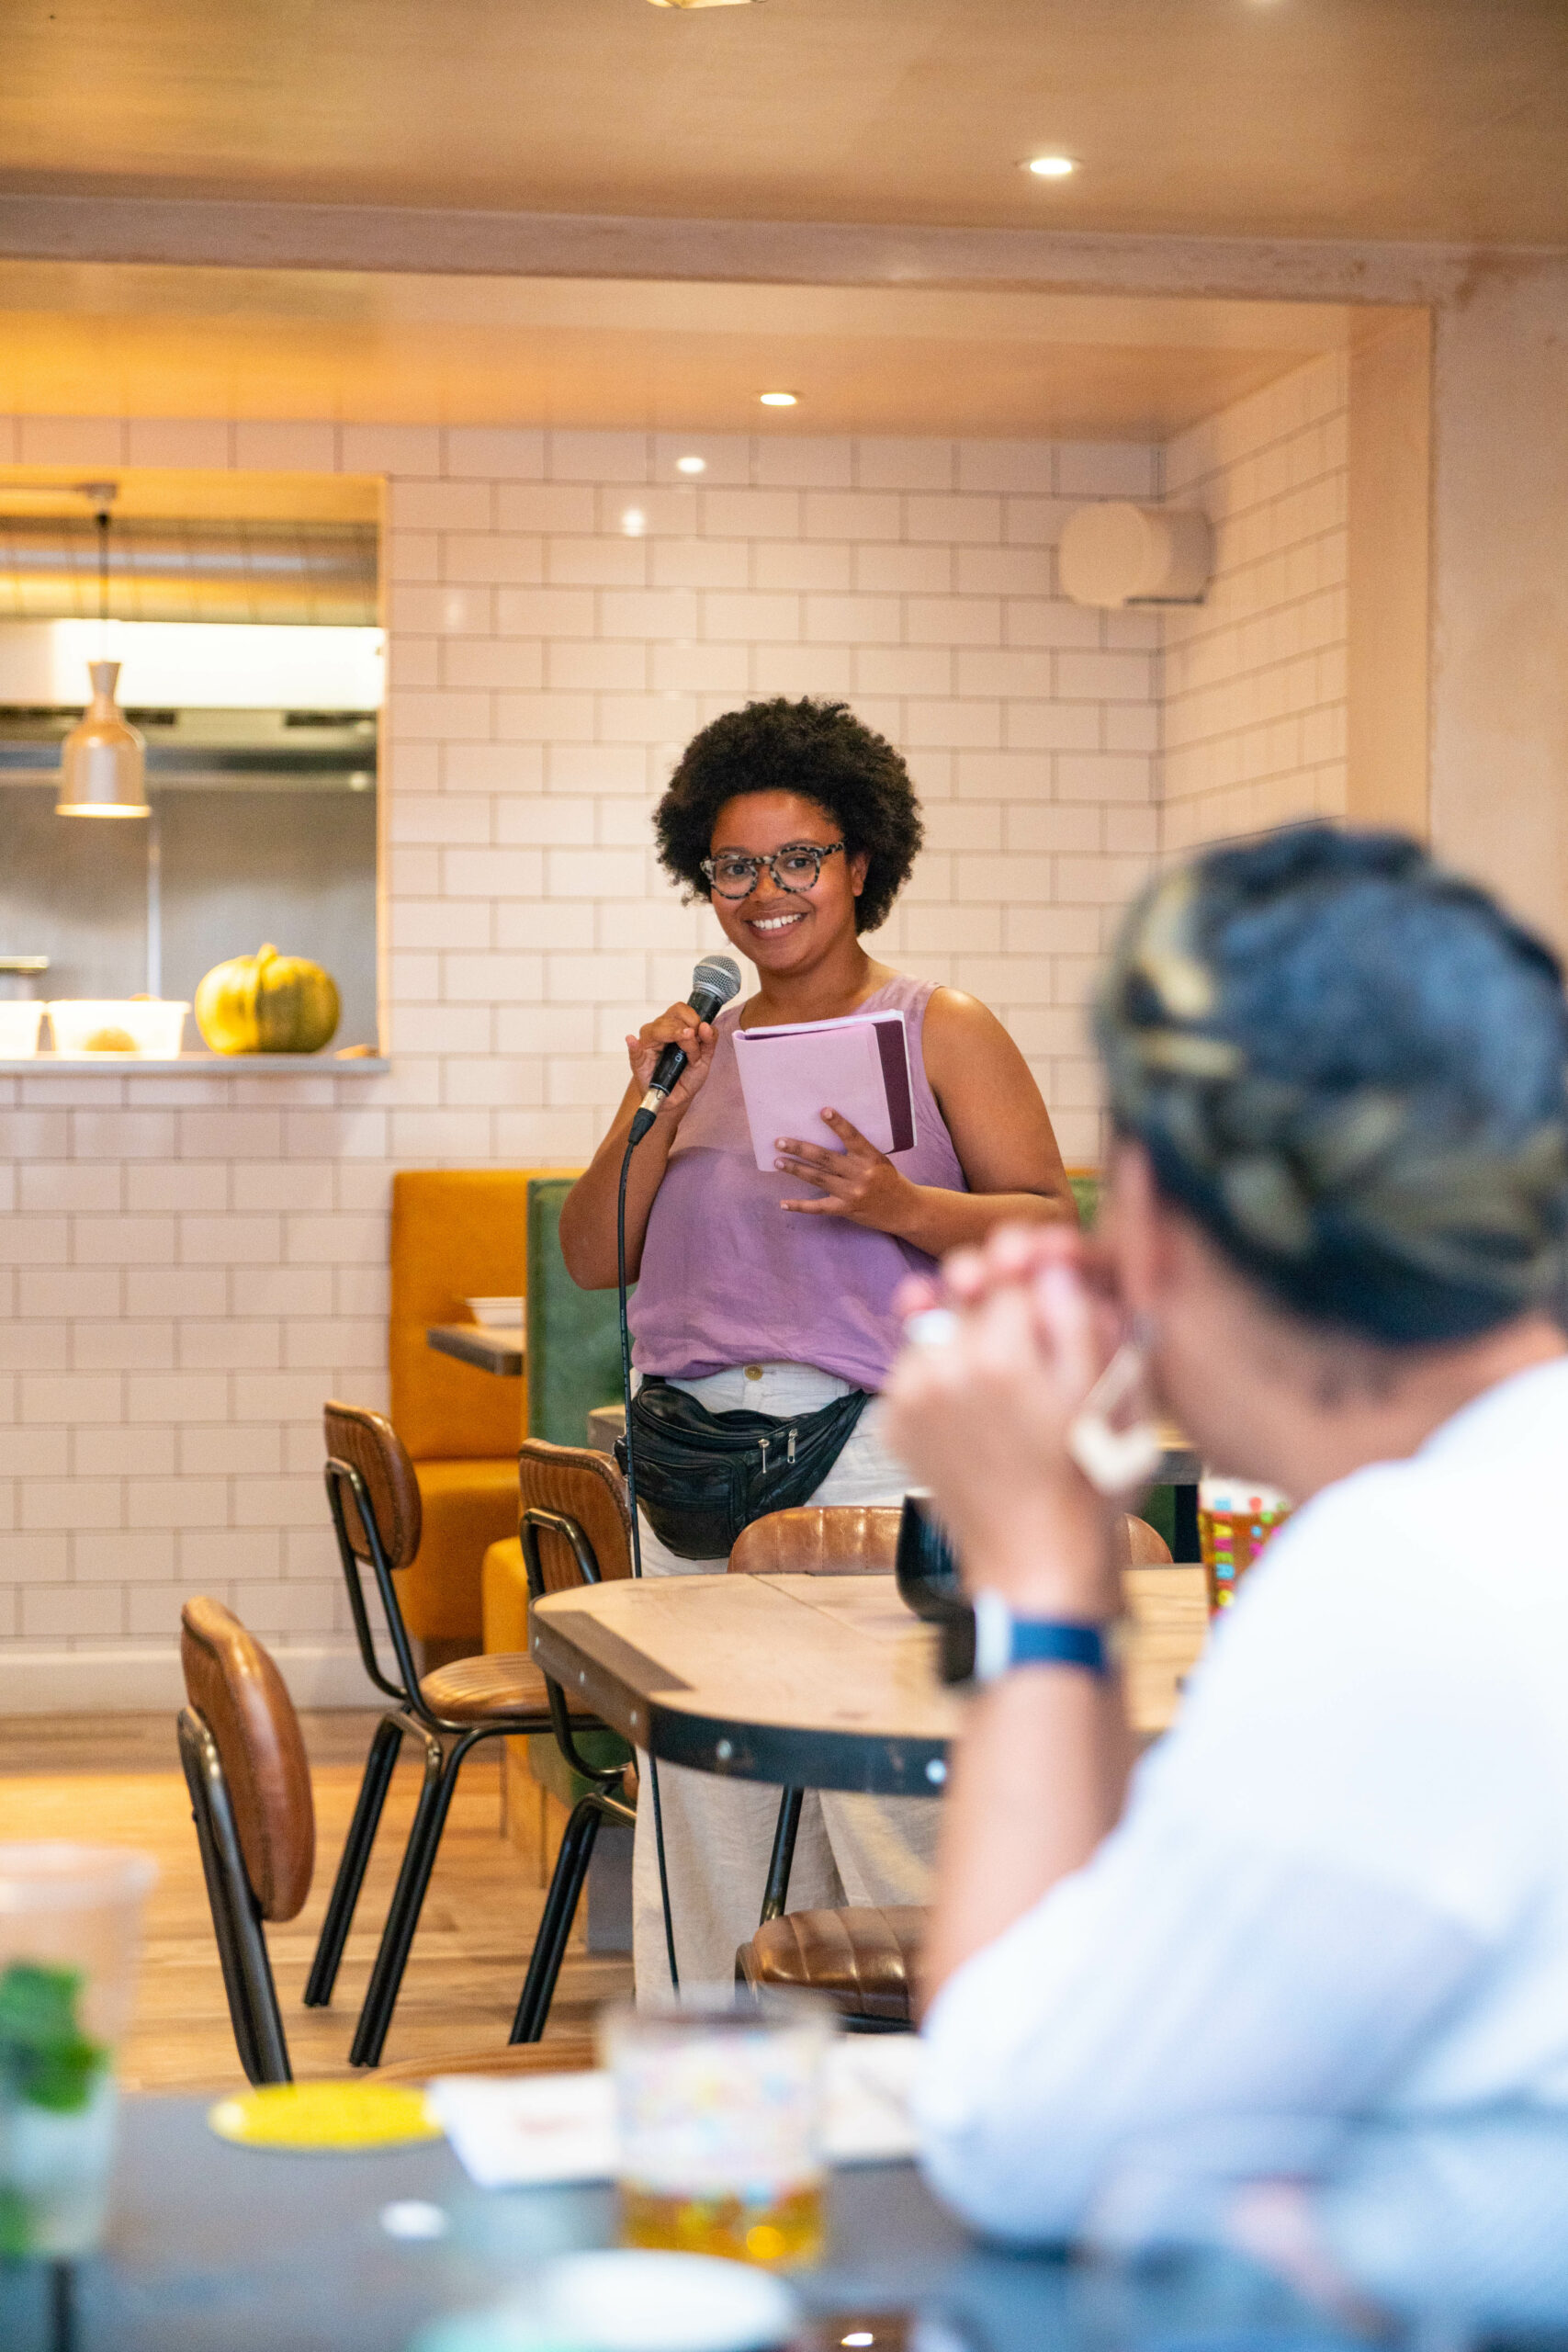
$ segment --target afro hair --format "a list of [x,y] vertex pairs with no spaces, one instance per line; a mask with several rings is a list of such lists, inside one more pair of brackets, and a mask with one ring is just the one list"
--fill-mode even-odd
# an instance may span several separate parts
[[922,844],[923,831],[916,797],[903,759],[885,739],[869,729],[842,702],[778,697],[749,704],[713,721],[689,742],[655,811],[660,862],[695,896],[712,896],[702,868],[720,808],[736,797],[761,792],[789,792],[814,802],[836,820],[850,852],[867,854],[865,883],[856,907],[856,931],[876,931],[886,920]]

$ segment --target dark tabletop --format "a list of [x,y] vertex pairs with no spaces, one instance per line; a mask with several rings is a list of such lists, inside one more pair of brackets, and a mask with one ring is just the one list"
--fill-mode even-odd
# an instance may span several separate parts
[[427,1327],[425,1339],[430,1348],[486,1373],[503,1377],[517,1377],[523,1373],[525,1358],[525,1336],[521,1327],[503,1329],[470,1323]]
[[[300,2155],[245,2150],[217,2141],[206,2128],[204,2099],[134,2098],[126,2102],[117,2213],[107,2251],[77,2272],[75,2352],[399,2352],[432,2316],[495,2301],[528,2266],[552,2254],[613,2244],[613,2193],[602,2188],[482,2191],[471,2186],[445,2143],[395,2154]],[[979,2250],[932,2200],[909,2165],[858,2166],[835,2176],[830,2192],[830,2256],[796,2281],[816,2324],[805,2340],[827,2352],[845,2333],[870,2328],[877,2352],[908,2342],[914,2313],[926,2321],[920,2338],[949,2352],[1107,2352],[1140,2343],[1301,2352],[1336,2340],[1279,2290],[1236,2264],[1187,2266],[1145,2280]],[[6,2352],[50,2352],[47,2275],[0,2265],[0,2344]],[[449,2234],[432,2243],[397,2243],[380,2225],[383,2208],[399,2199],[429,2200],[450,2215]]]

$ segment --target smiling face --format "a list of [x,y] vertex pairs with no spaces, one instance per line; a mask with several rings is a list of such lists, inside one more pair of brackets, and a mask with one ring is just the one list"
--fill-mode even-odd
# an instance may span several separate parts
[[[727,899],[715,891],[711,900],[728,938],[764,972],[784,973],[802,970],[855,936],[855,902],[865,881],[866,854],[844,854],[824,859],[816,886],[805,892],[780,890],[765,867],[760,871],[755,888],[744,899]],[[829,849],[842,842],[842,830],[828,811],[808,798],[784,791],[739,795],[720,808],[711,836],[710,854],[761,857],[798,844]]]

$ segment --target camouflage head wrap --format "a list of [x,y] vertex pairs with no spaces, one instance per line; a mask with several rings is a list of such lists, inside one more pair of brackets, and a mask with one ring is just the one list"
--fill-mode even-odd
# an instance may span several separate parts
[[[1314,825],[1268,842],[1218,852],[1156,879],[1130,910],[1099,996],[1096,1023],[1116,1122],[1146,1144],[1162,1186],[1193,1211],[1229,1254],[1297,1312],[1393,1344],[1462,1338],[1562,1295],[1568,1226],[1568,1122],[1562,983],[1553,958],[1472,888],[1439,872],[1415,845],[1389,835],[1345,835]],[[1508,1030],[1485,1035],[1464,957],[1484,961]],[[1491,1100],[1482,1063],[1517,1063]],[[1517,1078],[1521,1049],[1540,1069],[1532,1088]],[[1280,963],[1277,991],[1265,965],[1271,947]],[[1357,920],[1343,920],[1350,892],[1359,893]]]

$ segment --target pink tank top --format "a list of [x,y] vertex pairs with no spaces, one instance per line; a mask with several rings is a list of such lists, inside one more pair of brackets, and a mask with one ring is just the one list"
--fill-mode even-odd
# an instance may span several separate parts
[[[927,1255],[893,1237],[835,1219],[802,1216],[781,1210],[781,1200],[813,1196],[798,1177],[756,1169],[732,1041],[739,1009],[720,1013],[716,1057],[705,1085],[682,1124],[650,1215],[632,1314],[636,1363],[644,1373],[691,1379],[749,1362],[785,1362],[815,1366],[869,1391],[880,1390],[899,1343],[892,1295],[907,1273],[931,1270]],[[917,1142],[893,1163],[918,1185],[964,1192],[968,1184],[926,1075],[922,1046],[923,1019],[936,984],[897,975],[860,1009],[901,1009],[906,1016],[914,1091]]]

